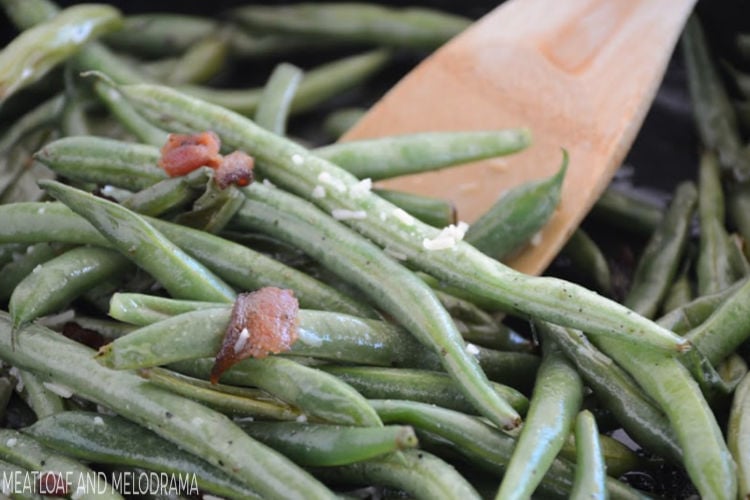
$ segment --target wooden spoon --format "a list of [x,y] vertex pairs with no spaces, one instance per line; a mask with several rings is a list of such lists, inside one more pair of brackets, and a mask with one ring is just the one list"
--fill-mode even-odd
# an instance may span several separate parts
[[343,139],[348,140],[422,131],[488,129],[524,126],[531,129],[535,143],[524,152],[506,158],[484,161],[437,172],[404,177],[384,182],[384,186],[451,199],[457,206],[460,219],[471,222],[483,213],[504,190],[529,180],[550,176],[559,167],[562,147],[570,152],[570,164],[563,187],[561,205],[542,233],[539,245],[530,245],[509,264],[520,271],[537,274],[543,271],[607,185],[631,145],[658,88],[677,39],[696,0],[511,0],[500,6],[430,56],[389,91]]

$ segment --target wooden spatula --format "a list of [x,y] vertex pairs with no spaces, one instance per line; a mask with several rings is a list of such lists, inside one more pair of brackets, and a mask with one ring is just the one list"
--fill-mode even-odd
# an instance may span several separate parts
[[651,103],[682,28],[696,0],[513,0],[506,2],[429,57],[386,94],[346,136],[347,140],[421,131],[487,129],[524,126],[532,130],[534,145],[520,154],[431,173],[399,178],[383,183],[388,187],[448,198],[455,202],[461,220],[472,222],[488,208],[506,188],[551,175],[559,167],[562,147],[570,152],[570,165],[564,185],[561,206],[542,233],[539,245],[530,246],[509,264],[526,273],[542,273],[601,193],[628,151]]

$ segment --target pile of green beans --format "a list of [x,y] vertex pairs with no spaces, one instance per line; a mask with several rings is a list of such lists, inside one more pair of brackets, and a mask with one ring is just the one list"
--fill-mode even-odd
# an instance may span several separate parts
[[[0,0],[0,6],[20,32],[0,53],[0,435],[0,468],[5,474],[68,473],[85,478],[102,471],[192,474],[202,494],[231,498],[322,498],[396,495],[423,499],[637,498],[674,493],[630,480],[670,470],[703,498],[729,499],[750,496],[749,352],[750,275],[750,158],[724,76],[743,91],[747,77],[734,67],[717,65],[696,18],[690,21],[682,42],[698,131],[704,146],[697,179],[677,185],[665,208],[613,186],[605,192],[545,277],[526,276],[502,263],[531,244],[557,208],[569,161],[566,152],[556,174],[511,188],[474,224],[466,225],[449,201],[379,188],[374,182],[519,152],[534,145],[528,129],[430,132],[331,144],[364,114],[361,86],[395,61],[415,60],[465,29],[472,20],[436,10],[355,3],[304,3],[281,6],[246,5],[211,18],[180,14],[124,14],[106,5],[81,5],[62,9],[49,0]],[[290,288],[299,302],[298,338],[287,352],[239,361],[215,383],[208,382],[238,295],[265,287]],[[219,189],[209,165],[172,178],[158,165],[169,134],[209,131],[220,137],[222,155],[240,149],[254,158],[255,182]],[[603,222],[635,241],[631,270],[620,267],[596,230]],[[76,498],[122,497],[112,486],[104,493],[62,491]],[[268,67],[238,87],[226,76]],[[580,273],[580,283],[555,277],[566,264]],[[317,122],[315,134],[304,129],[305,115]]]

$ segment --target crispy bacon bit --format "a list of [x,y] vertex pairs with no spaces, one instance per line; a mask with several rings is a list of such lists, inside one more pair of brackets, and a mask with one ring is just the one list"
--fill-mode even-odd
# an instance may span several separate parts
[[233,307],[230,321],[225,334],[223,342],[212,369],[210,379],[213,384],[217,383],[221,375],[234,364],[249,357],[264,358],[270,353],[278,353],[289,350],[298,337],[298,318],[299,304],[292,291],[273,287],[265,287],[251,293],[241,294],[237,297]]
[[70,495],[70,486],[61,472],[43,472],[38,477],[38,493],[44,496],[55,496],[64,497]]
[[158,165],[163,168],[170,177],[185,175],[190,172],[202,166],[216,168],[221,162],[222,158],[219,153],[220,147],[220,139],[213,131],[208,131],[195,134],[170,134],[166,143],[161,150],[161,157]]
[[254,162],[253,158],[241,151],[236,151],[224,157],[216,170],[216,174],[214,178],[219,188],[224,189],[233,184],[241,187],[249,185],[253,180],[253,172]]

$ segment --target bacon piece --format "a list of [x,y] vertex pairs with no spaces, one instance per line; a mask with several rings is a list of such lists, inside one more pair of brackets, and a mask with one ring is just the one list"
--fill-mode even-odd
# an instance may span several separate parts
[[219,188],[224,189],[233,184],[241,187],[249,185],[253,180],[254,176],[253,172],[254,160],[252,157],[241,151],[236,151],[224,157],[216,169],[216,173],[214,178]]
[[298,301],[291,290],[269,287],[265,287],[251,293],[240,294],[235,301],[229,323],[219,352],[216,357],[210,376],[211,383],[217,383],[222,373],[238,362],[249,357],[264,358],[270,353],[278,353],[289,350],[298,337],[298,318],[299,306]]
[[215,168],[222,162],[222,157],[219,153],[220,147],[220,139],[213,131],[208,131],[195,134],[170,134],[166,143],[161,150],[161,157],[158,165],[163,168],[170,177],[185,175],[190,172],[202,166]]

